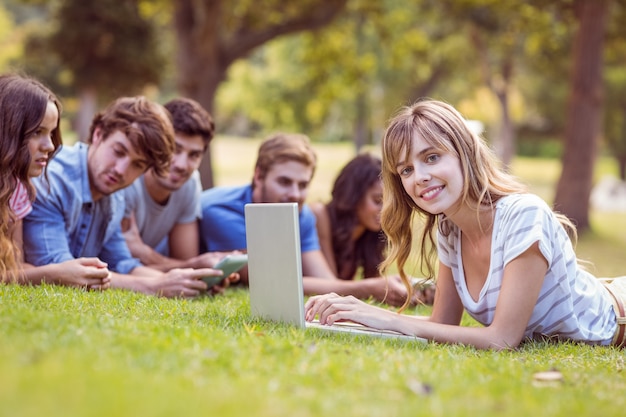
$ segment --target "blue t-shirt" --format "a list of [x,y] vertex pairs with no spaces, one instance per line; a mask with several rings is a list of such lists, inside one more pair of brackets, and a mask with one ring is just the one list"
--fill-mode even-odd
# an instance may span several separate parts
[[[242,250],[247,248],[246,240],[244,204],[252,203],[252,189],[251,185],[232,187],[217,187],[206,190],[201,194],[202,217],[200,224],[200,247],[203,252]],[[300,236],[302,253],[320,249],[317,233],[315,216],[307,205],[303,205],[299,215]],[[269,244],[272,237],[268,237]]]

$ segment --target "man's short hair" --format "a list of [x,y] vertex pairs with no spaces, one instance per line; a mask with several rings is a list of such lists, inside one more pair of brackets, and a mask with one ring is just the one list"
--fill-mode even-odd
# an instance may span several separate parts
[[193,136],[197,135],[201,136],[206,148],[214,136],[215,127],[213,119],[209,113],[196,101],[188,98],[181,98],[172,99],[163,106],[169,111],[175,132],[189,136]]
[[273,165],[290,161],[293,161],[301,163],[308,167],[311,167],[314,173],[316,167],[317,159],[315,152],[310,143],[310,139],[303,134],[277,133],[268,137],[260,146],[256,163],[256,169],[259,173],[261,178],[265,177],[267,173]]
[[102,140],[106,140],[113,133],[118,130],[125,134],[137,152],[145,157],[149,168],[153,169],[157,175],[165,175],[169,167],[170,161],[175,149],[174,132],[168,112],[160,104],[153,102],[142,96],[124,97],[116,99],[94,117],[90,128],[89,141],[91,142],[96,129],[100,129]]

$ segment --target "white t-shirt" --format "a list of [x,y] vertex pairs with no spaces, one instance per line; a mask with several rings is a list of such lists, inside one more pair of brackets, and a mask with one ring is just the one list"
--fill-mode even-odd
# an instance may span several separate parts
[[497,201],[492,238],[490,272],[476,302],[472,300],[466,285],[461,254],[461,232],[454,224],[448,237],[438,234],[439,261],[451,268],[455,284],[461,300],[467,312],[480,323],[487,326],[492,322],[502,283],[504,268],[508,263],[523,253],[535,242],[539,242],[539,248],[548,263],[548,269],[535,307],[525,332],[525,337],[532,338],[541,335],[556,336],[561,339],[581,340],[594,344],[610,344],[616,328],[616,318],[609,293],[597,279],[577,265],[574,249],[566,232],[548,205],[540,197],[530,194],[514,194]]
[[168,252],[163,242],[168,236],[173,227],[177,224],[185,224],[193,222],[201,218],[200,195],[202,190],[199,173],[195,171],[190,178],[181,188],[173,192],[165,205],[158,204],[150,196],[146,188],[143,175],[123,190],[126,207],[124,218],[130,217],[130,213],[134,212],[140,235],[144,243],[164,254]]

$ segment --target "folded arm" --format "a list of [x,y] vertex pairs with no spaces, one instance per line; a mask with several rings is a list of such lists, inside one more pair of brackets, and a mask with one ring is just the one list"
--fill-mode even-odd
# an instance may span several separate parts
[[432,315],[425,319],[413,316],[399,314],[367,304],[353,297],[341,297],[336,294],[329,294],[310,298],[305,307],[306,320],[311,320],[317,315],[322,323],[331,324],[337,321],[348,320],[381,329],[393,330],[402,333],[421,337],[438,342],[463,344],[485,349],[504,349],[517,347],[523,339],[525,331],[537,301],[547,269],[547,262],[539,251],[538,244],[534,245],[506,265],[501,289],[492,323],[484,327],[464,327],[459,325],[463,312],[463,306],[454,285],[450,269],[441,263],[436,284],[435,298]]

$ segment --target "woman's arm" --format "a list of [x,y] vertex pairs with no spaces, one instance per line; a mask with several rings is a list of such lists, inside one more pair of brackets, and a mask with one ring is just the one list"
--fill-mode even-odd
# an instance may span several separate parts
[[[417,328],[418,332],[408,334],[415,334],[438,342],[470,345],[480,348],[503,349],[517,347],[524,337],[524,333],[536,304],[548,267],[546,260],[539,250],[538,242],[528,249],[505,266],[502,285],[495,310],[494,318],[491,324],[485,327],[463,327],[437,323],[438,317],[431,317],[430,322],[418,323]],[[440,294],[438,285],[435,298],[435,306],[448,303],[443,298],[446,294]],[[393,329],[404,333],[412,329],[408,322],[404,321],[400,329]],[[446,312],[434,308],[433,316],[437,315],[445,320]]]
[[[402,315],[361,301],[355,297],[364,298],[358,295],[342,297],[339,292],[331,288],[332,294],[310,297],[305,306],[306,320],[313,320],[318,314],[321,324],[331,324],[337,321],[343,321],[347,320],[357,322],[373,328],[393,330],[407,334],[418,334],[420,328],[414,329],[414,322],[438,321],[438,325],[444,323],[459,326],[463,311],[463,307],[456,291],[450,270],[442,264],[437,281],[435,305],[433,311],[434,317]],[[342,281],[342,283],[351,284],[361,283],[366,284],[376,282],[377,278],[358,281]],[[406,298],[406,293],[396,305],[401,306]],[[404,285],[398,284],[404,290]],[[405,318],[406,322],[402,323]]]
[[110,272],[107,268],[107,264],[96,258],[79,258],[58,263],[39,266],[33,266],[29,264],[23,264],[23,271],[18,279],[18,283],[39,285],[43,282],[51,284],[56,284],[94,289],[107,289],[110,285]]
[[463,327],[459,325],[463,309],[448,268],[440,268],[432,316],[427,321],[414,316],[397,314],[362,302],[353,297],[342,297],[332,294],[310,298],[305,307],[307,320],[311,320],[318,314],[321,323],[331,324],[337,321],[348,320],[376,328],[392,330],[443,343],[455,343],[474,346],[478,348],[504,349],[518,346],[523,339],[525,330],[537,301],[548,266],[536,243],[527,250],[506,265],[501,289],[496,308],[494,319],[490,326],[482,327]]
[[334,276],[338,276],[337,267],[332,244],[332,234],[330,218],[325,205],[321,203],[314,203],[309,205],[316,218],[316,227],[321,251],[326,259],[328,265],[333,273]]
[[429,320],[436,323],[456,325],[460,324],[464,309],[456,288],[453,278],[451,269],[440,262],[439,265],[437,278],[435,282],[435,294],[433,304],[433,309]]
[[110,274],[107,268],[107,264],[96,258],[82,258],[78,259],[38,266],[34,266],[25,262],[23,242],[23,222],[20,220],[16,222],[12,232],[12,238],[16,246],[20,252],[20,262],[23,268],[17,279],[19,284],[31,284],[38,285],[44,282],[52,284],[57,284],[90,288],[104,289],[109,288]]

